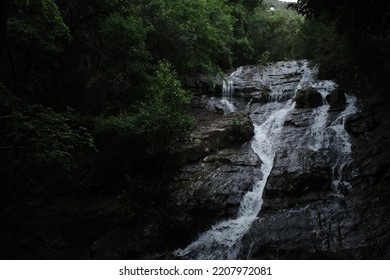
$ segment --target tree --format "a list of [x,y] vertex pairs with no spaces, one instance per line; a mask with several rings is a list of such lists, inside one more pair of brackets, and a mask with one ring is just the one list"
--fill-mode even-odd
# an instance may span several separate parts
[[[334,26],[335,31],[340,35],[347,48],[345,55],[348,56],[343,63],[342,71],[348,71],[348,77],[346,82],[351,85],[359,82],[357,90],[365,91],[369,90],[384,93],[386,92],[387,81],[390,77],[390,23],[388,19],[390,15],[390,1],[345,0],[341,1],[331,0],[326,2],[317,0],[299,0],[297,4],[291,6],[309,19],[321,20],[325,24]],[[340,71],[335,71],[335,75],[341,75]],[[337,47],[333,52],[338,51]]]
[[146,38],[148,30],[144,26],[142,20],[134,16],[129,16],[125,17],[115,13],[107,17],[98,33],[94,48],[91,48],[89,52],[84,54],[81,69],[87,80],[87,87],[90,97],[89,104],[96,104],[94,107],[100,108],[104,106],[104,112],[116,111],[121,108],[127,108],[133,105],[140,97],[148,79],[148,74],[150,66],[150,55],[146,48]]
[[270,6],[266,5],[257,8],[248,19],[247,35],[255,51],[255,56],[256,62],[268,62],[263,60],[266,56],[269,61],[275,61],[293,59],[297,57],[296,45],[298,41],[299,30],[300,30],[302,23],[302,17],[293,12],[281,7],[273,11],[269,10]]
[[95,134],[97,141],[97,149],[104,150],[108,157],[114,157],[117,165],[119,161],[121,168],[127,165],[127,173],[137,174],[146,168],[164,169],[171,164],[177,165],[177,156],[180,152],[182,146],[188,138],[193,126],[192,118],[187,113],[187,107],[189,103],[190,97],[189,93],[183,89],[171,65],[166,60],[158,63],[156,72],[147,91],[147,99],[138,104],[136,112],[123,111],[114,116],[105,117],[101,116],[97,117]]
[[186,91],[182,89],[181,83],[177,79],[175,71],[172,70],[172,66],[166,61],[159,62],[157,71],[150,88],[150,92],[148,96],[148,100],[140,105],[139,113],[136,117],[137,134],[146,140],[146,146],[149,151],[153,153],[162,153],[166,155],[175,151],[187,140],[192,127],[192,120],[187,114],[187,106],[189,105],[190,95]]
[[173,64],[179,75],[203,72],[215,72],[219,66],[228,68],[231,64],[231,56],[230,47],[233,41],[233,19],[229,5],[223,0],[196,1],[190,0],[153,0],[141,7],[142,16],[147,23],[151,28],[148,39],[149,48],[155,59],[156,60],[166,59]]
[[[70,110],[62,114],[56,113],[50,108],[40,105],[25,105],[0,83],[0,98],[1,102],[0,111],[0,146],[2,147],[0,155],[0,176],[5,188],[14,183],[18,188],[32,183],[34,185],[45,185],[45,179],[49,176],[64,176],[67,180],[74,170],[81,167],[82,163],[91,161],[91,158],[95,151],[93,139],[89,132],[81,123],[78,116]],[[22,182],[26,180],[29,182]]]
[[14,94],[23,95],[34,102],[38,99],[48,102],[50,97],[46,96],[46,91],[50,89],[53,75],[59,68],[59,60],[66,44],[70,39],[69,30],[63,21],[58,7],[53,0],[44,0],[30,1],[24,0],[16,1],[10,2],[10,9],[7,27],[7,57],[2,57],[2,66],[1,72],[5,85],[13,90]]

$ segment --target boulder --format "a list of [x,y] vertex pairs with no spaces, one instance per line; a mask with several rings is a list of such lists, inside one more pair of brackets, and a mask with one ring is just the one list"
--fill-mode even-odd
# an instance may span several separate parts
[[183,87],[189,90],[196,95],[214,95],[215,93],[219,94],[218,93],[222,92],[222,86],[214,81],[215,80],[210,80],[207,76],[201,75],[197,75],[195,76],[190,76],[184,77],[182,81],[183,85]]
[[338,88],[334,90],[330,93],[330,94],[326,96],[326,99],[331,108],[341,108],[345,107],[346,103],[346,98],[345,94],[343,90],[339,88]]
[[296,108],[313,108],[318,107],[323,105],[323,101],[322,96],[319,92],[311,87],[310,87],[298,90],[295,96],[294,100],[296,103]]

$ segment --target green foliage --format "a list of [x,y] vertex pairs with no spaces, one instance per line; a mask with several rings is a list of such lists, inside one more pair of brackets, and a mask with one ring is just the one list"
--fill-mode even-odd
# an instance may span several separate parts
[[253,125],[251,121],[248,121],[248,116],[245,114],[238,114],[230,121],[228,129],[229,134],[228,139],[224,140],[230,144],[241,144],[247,141],[253,137],[253,133],[254,129]]
[[0,70],[2,75],[7,78],[3,82],[16,93],[29,94],[34,97],[39,96],[41,99],[52,82],[52,78],[53,72],[57,70],[59,66],[58,60],[63,52],[65,44],[70,40],[69,30],[63,21],[58,7],[53,0],[38,0],[34,1],[22,0],[16,1],[11,1],[10,14],[7,27],[7,43],[8,61],[3,57],[4,68]]
[[260,56],[257,61],[260,65],[265,65],[270,62],[271,62],[270,56],[271,58],[271,53],[268,51],[264,51]]
[[234,33],[235,40],[232,48],[233,52],[234,63],[236,66],[254,63],[264,64],[273,61],[292,59],[298,58],[297,42],[299,42],[299,32],[303,18],[293,11],[287,9],[287,4],[277,1],[230,1],[233,8],[233,14],[235,18]]
[[172,66],[168,63],[164,61],[159,63],[155,78],[152,83],[148,100],[140,105],[139,113],[136,117],[137,127],[137,132],[142,138],[146,139],[147,146],[149,151],[160,153],[169,153],[174,151],[187,140],[192,127],[192,119],[188,116],[186,112],[190,99],[189,93],[182,89],[181,83],[177,80],[176,73],[172,70]]
[[228,1],[234,3],[231,3],[232,9],[232,13],[235,19],[234,26],[234,43],[232,47],[233,57],[233,61],[234,65],[243,65],[251,63],[253,61],[254,51],[251,43],[248,38],[246,33],[247,23],[247,18],[250,13],[245,5],[246,2],[240,1]]
[[302,24],[302,18],[294,12],[282,8],[270,11],[268,6],[257,8],[248,19],[248,28],[247,35],[252,45],[256,55],[255,58],[256,62],[262,63],[270,61],[277,61],[297,58],[297,52],[296,48],[298,40],[299,31]]
[[96,134],[100,137],[105,135],[111,139],[116,138],[119,142],[123,149],[122,153],[127,154],[129,150],[137,150],[146,154],[157,156],[161,155],[166,156],[171,153],[177,152],[181,145],[187,140],[193,124],[192,120],[187,114],[187,109],[190,99],[189,93],[182,89],[181,83],[177,80],[176,73],[172,70],[172,66],[166,62],[160,62],[155,76],[152,81],[146,101],[138,104],[138,111],[133,113],[123,112],[116,116],[104,117],[98,117],[96,121]]
[[300,52],[300,56],[309,59],[314,63],[321,66],[320,69],[320,77],[326,79],[332,79],[337,74],[338,79],[342,80],[353,70],[351,58],[348,49],[347,43],[335,30],[333,25],[326,24],[320,19],[313,19],[311,20],[306,20],[301,29],[300,33],[300,37],[302,40],[299,47]]
[[94,145],[92,136],[88,133],[87,129],[78,122],[79,117],[70,110],[63,114],[59,114],[47,107],[40,105],[35,105],[22,107],[19,100],[15,98],[2,86],[0,92],[3,110],[0,116],[1,124],[0,128],[2,153],[1,154],[2,169],[12,170],[11,175],[15,172],[22,172],[18,175],[27,175],[34,176],[50,169],[60,169],[67,172],[78,167],[78,164],[93,154],[94,150]]
[[65,169],[70,169],[76,166],[76,160],[80,154],[84,154],[83,149],[93,151],[93,140],[87,129],[81,126],[72,128],[66,123],[70,120],[66,115],[53,112],[51,109],[40,105],[35,105],[28,108],[26,114],[16,114],[15,122],[22,124],[18,132],[18,140],[25,142],[25,137],[29,135],[29,142],[25,149],[27,151],[26,158],[27,162],[30,162],[33,167],[47,167],[55,165]]
[[233,47],[234,59],[234,65],[244,65],[252,63],[254,60],[254,50],[251,43],[248,38],[245,36],[243,37],[237,38]]
[[229,67],[231,63],[231,57],[230,46],[233,40],[233,20],[230,7],[222,0],[197,1],[189,0],[152,0],[142,9],[143,15],[152,28],[149,38],[150,49],[156,60],[166,59],[172,63],[180,74],[188,73],[209,72],[215,72],[218,66]]
[[[122,150],[138,150],[151,155],[174,153],[186,141],[193,124],[187,112],[190,96],[182,87],[179,79],[196,74],[213,74],[237,64],[271,61],[293,57],[296,31],[301,19],[275,2],[232,0],[153,0],[149,1],[135,0],[96,1],[90,0],[70,1],[60,0],[12,0],[10,8],[7,33],[8,47],[5,55],[1,58],[3,66],[1,82],[13,93],[7,95],[5,111],[9,117],[9,125],[5,126],[2,133],[15,136],[15,142],[26,141],[18,151],[31,166],[59,166],[64,169],[71,169],[77,165],[75,160],[82,146],[91,148],[92,140],[86,130],[79,128],[82,117],[73,112],[66,111],[67,106],[74,107],[88,118],[95,120],[95,134],[98,139],[103,135],[110,135],[113,144],[118,137]],[[99,142],[101,153],[110,152],[109,148]],[[268,10],[270,4],[277,5],[278,10],[271,14]],[[157,71],[153,74],[153,65],[157,65]]]
[[127,138],[131,138],[135,137],[136,131],[136,126],[135,119],[134,115],[127,113],[122,112],[116,116],[105,117],[101,115],[97,116],[94,121],[95,125],[95,133],[98,135],[106,134],[110,135],[114,135],[117,137],[122,139]]
[[57,45],[58,40],[70,40],[69,30],[63,21],[59,8],[53,0],[37,0],[33,1],[27,0],[16,0],[12,2],[11,9],[13,12],[12,16],[8,19],[9,28],[8,33],[11,37],[19,40],[18,43],[24,44],[37,44],[35,45],[30,45],[30,47],[39,49],[46,52],[52,52],[56,53],[62,51],[61,47]]
[[[331,29],[321,28],[317,29],[316,34],[320,34],[319,29],[326,29],[327,33],[331,33],[330,43],[325,41],[317,42],[314,46],[317,50],[317,54],[321,54],[321,66],[326,69],[333,69],[329,73],[333,71],[333,76],[337,78],[341,78],[341,82],[345,83],[352,87],[357,91],[365,92],[369,91],[383,94],[387,94],[387,81],[390,76],[390,29],[388,23],[388,18],[390,15],[390,2],[382,3],[377,3],[372,1],[360,0],[353,1],[349,0],[340,1],[332,0],[326,2],[317,0],[299,0],[297,4],[292,5],[296,10],[307,18],[314,20],[310,22],[320,21],[326,26],[331,26]],[[336,67],[331,68],[331,64],[336,64]]]
[[71,70],[72,77],[85,86],[79,92],[79,96],[85,96],[85,107],[94,112],[109,114],[114,114],[118,109],[126,110],[144,98],[145,88],[150,84],[151,66],[164,58],[171,63],[181,78],[185,76],[201,73],[212,74],[219,72],[221,68],[231,67],[231,45],[233,41],[233,19],[229,5],[223,0],[200,1],[186,0],[171,0],[131,1],[122,0],[112,1],[105,0],[99,1],[81,0],[71,5],[66,1],[59,1],[65,20],[70,27],[73,41],[69,54],[76,56],[65,66]]
[[294,100],[296,103],[298,108],[304,108],[306,103],[307,103],[307,97],[305,93],[305,91],[298,91],[295,95]]
[[81,66],[87,79],[87,87],[95,104],[97,103],[98,108],[104,106],[104,111],[108,112],[112,111],[116,111],[120,108],[127,108],[139,97],[135,94],[139,91],[137,87],[145,86],[145,84],[148,79],[148,72],[150,65],[150,56],[145,45],[147,30],[140,19],[132,16],[124,17],[116,13],[109,16],[103,23],[95,47],[100,52],[97,54],[85,54],[84,58],[84,62]]

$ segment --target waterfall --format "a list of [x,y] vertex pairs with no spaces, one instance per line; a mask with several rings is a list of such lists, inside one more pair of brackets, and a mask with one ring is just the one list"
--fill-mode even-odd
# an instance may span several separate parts
[[225,98],[232,98],[234,93],[234,88],[233,81],[232,81],[228,79],[223,81],[222,91],[224,99]]
[[[272,170],[275,154],[283,143],[283,128],[288,117],[294,110],[295,104],[291,98],[297,90],[310,86],[318,90],[324,98],[336,85],[330,81],[316,81],[317,69],[311,69],[306,61],[280,62],[262,69],[261,73],[256,73],[253,77],[270,89],[275,101],[257,106],[252,112],[252,118],[255,129],[255,135],[251,143],[254,151],[262,161],[261,171],[263,176],[243,198],[240,204],[240,208],[236,217],[216,224],[210,229],[202,234],[193,242],[183,249],[176,250],[174,254],[179,257],[191,259],[236,259],[240,248],[240,241],[255,220],[262,206],[262,194],[268,178]],[[323,148],[329,148],[330,144],[338,152],[337,159],[333,167],[333,178],[335,189],[342,183],[342,170],[348,161],[351,148],[348,135],[344,129],[343,123],[346,116],[355,111],[355,99],[348,95],[348,107],[329,125],[329,104],[312,110],[309,120],[309,125],[301,140],[296,142],[301,146],[316,151]],[[233,94],[232,85],[228,82],[223,86],[224,92],[224,97]],[[239,77],[238,73],[233,73],[235,78]],[[239,73],[243,72],[243,68],[239,68]],[[287,85],[289,90],[285,90]]]
[[232,101],[233,101],[234,87],[233,82],[230,78],[230,77],[223,81],[222,89],[222,93],[221,106],[222,107],[225,114],[227,114],[235,112],[237,110]]
[[278,138],[285,119],[289,112],[293,109],[294,105],[291,100],[276,110],[272,110],[269,116],[265,122],[261,124],[255,124],[255,136],[252,142],[252,146],[263,162],[261,169],[263,177],[260,181],[256,183],[252,190],[245,195],[241,203],[237,218],[224,221],[215,225],[208,231],[204,233],[194,242],[184,249],[180,249],[175,252],[177,256],[184,256],[188,258],[203,259],[233,259],[237,257],[239,246],[239,242],[252,224],[261,208],[262,202],[261,196],[268,177],[271,171],[276,147],[275,142]]
[[[341,195],[340,185],[349,188],[350,188],[349,183],[343,181],[342,178],[343,169],[351,160],[350,156],[351,152],[351,148],[350,137],[344,128],[344,121],[347,116],[356,112],[356,98],[350,95],[346,95],[347,102],[347,106],[334,121],[329,124],[329,112],[330,106],[327,104],[313,110],[312,118],[313,120],[309,128],[300,141],[298,147],[307,147],[313,151],[317,151],[320,149],[332,149],[336,153],[335,157],[336,159],[332,167],[333,175],[332,185],[337,194]],[[326,95],[336,88],[337,85],[332,81],[320,81],[312,84],[312,87],[319,91],[323,97],[324,102],[326,103],[325,98]]]
[[356,98],[353,96],[347,95],[348,106],[340,115],[336,120],[332,122],[329,128],[333,133],[329,134],[333,136],[328,142],[327,148],[331,143],[337,151],[337,159],[332,169],[333,174],[333,180],[332,185],[334,189],[339,196],[342,196],[343,189],[351,190],[351,184],[343,180],[343,171],[345,166],[352,161],[351,156],[352,149],[349,135],[346,131],[344,127],[344,123],[347,116],[357,112],[356,103]]

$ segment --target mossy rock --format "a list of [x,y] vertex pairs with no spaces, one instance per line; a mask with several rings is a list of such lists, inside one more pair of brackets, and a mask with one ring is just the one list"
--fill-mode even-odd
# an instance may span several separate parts
[[243,114],[238,114],[230,121],[229,125],[227,129],[228,133],[227,138],[226,140],[230,143],[234,145],[235,144],[241,144],[251,140],[254,135],[254,126],[252,122],[248,117],[247,115]]
[[322,96],[319,92],[311,87],[310,87],[298,90],[295,96],[294,100],[296,103],[296,108],[314,108],[319,107],[323,105],[323,101]]

